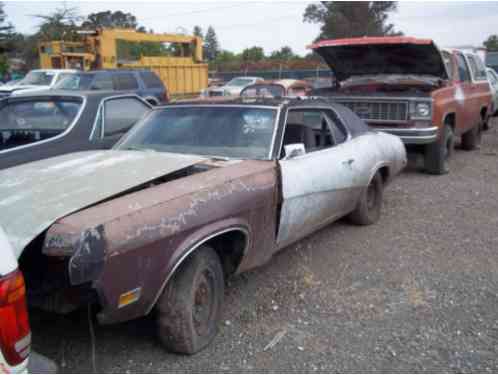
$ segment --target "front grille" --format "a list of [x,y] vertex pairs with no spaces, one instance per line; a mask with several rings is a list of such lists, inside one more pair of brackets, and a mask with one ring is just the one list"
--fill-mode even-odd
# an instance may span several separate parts
[[339,102],[347,107],[357,114],[361,118],[367,121],[406,121],[408,113],[407,108],[408,107],[407,102],[370,101],[356,101],[344,100],[346,101],[339,100]]

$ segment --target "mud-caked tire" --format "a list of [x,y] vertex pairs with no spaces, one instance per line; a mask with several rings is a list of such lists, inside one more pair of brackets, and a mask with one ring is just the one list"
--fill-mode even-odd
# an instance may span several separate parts
[[368,225],[376,223],[380,219],[383,196],[383,182],[381,174],[377,172],[372,179],[367,187],[362,194],[355,210],[349,214],[348,218],[351,223],[358,225]]
[[449,171],[449,161],[453,154],[454,150],[454,135],[451,126],[445,125],[443,129],[443,133],[436,142],[426,145],[424,153],[424,168],[427,173],[438,175],[447,174]]
[[224,295],[224,274],[218,254],[209,246],[203,246],[198,249],[181,265],[165,288],[157,303],[158,316],[157,317],[159,338],[163,346],[169,351],[184,354],[195,354],[210,344],[217,334]]
[[477,149],[480,145],[482,136],[482,123],[479,123],[479,124],[462,135],[461,143],[462,149],[467,150],[473,150]]

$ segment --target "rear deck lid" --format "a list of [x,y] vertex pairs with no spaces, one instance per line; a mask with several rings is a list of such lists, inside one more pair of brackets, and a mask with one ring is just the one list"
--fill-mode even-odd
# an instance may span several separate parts
[[421,39],[409,37],[365,37],[359,38],[324,40],[318,42],[308,47],[321,56],[333,71],[338,81],[343,81],[353,76],[364,75],[394,74],[401,75],[407,74],[416,75],[430,75],[444,79],[448,77],[442,57],[437,47],[431,39]]

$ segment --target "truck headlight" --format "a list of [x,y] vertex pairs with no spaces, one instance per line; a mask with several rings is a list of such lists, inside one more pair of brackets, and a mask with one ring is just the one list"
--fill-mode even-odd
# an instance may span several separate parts
[[430,117],[431,113],[431,107],[429,103],[417,103],[416,106],[415,111],[415,115],[418,117]]

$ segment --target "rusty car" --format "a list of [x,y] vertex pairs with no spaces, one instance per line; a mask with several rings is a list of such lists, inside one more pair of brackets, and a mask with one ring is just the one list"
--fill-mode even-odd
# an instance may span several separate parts
[[310,82],[304,80],[288,79],[282,79],[278,80],[263,81],[247,86],[241,91],[240,96],[245,97],[271,97],[269,98],[287,97],[291,98],[304,97],[308,96],[312,90],[313,86]]
[[335,75],[336,83],[334,87],[316,90],[313,94],[319,96],[327,96],[350,108],[374,128],[400,136],[409,150],[424,155],[424,169],[431,174],[443,174],[449,172],[449,160],[453,152],[455,136],[461,136],[462,148],[468,150],[476,149],[480,142],[481,130],[486,127],[491,111],[491,95],[484,65],[478,56],[453,49],[439,49],[431,39],[421,39],[409,37],[363,37],[346,39],[324,40],[312,44],[310,48],[321,56],[330,67]]
[[0,170],[25,163],[68,153],[86,150],[111,148],[127,130],[151,109],[151,105],[135,94],[118,94],[112,91],[98,91],[78,92],[50,90],[46,90],[35,93],[18,95],[0,100]]
[[29,305],[55,312],[66,313],[90,304],[98,307],[97,318],[101,324],[122,322],[157,311],[158,335],[165,348],[178,353],[195,353],[209,344],[216,334],[222,307],[225,278],[264,264],[278,251],[346,215],[354,224],[365,225],[375,223],[381,215],[383,189],[406,165],[406,149],[398,137],[369,129],[365,122],[344,106],[320,100],[237,99],[224,102],[172,104],[155,108],[143,119],[111,150],[74,153],[43,160],[0,171],[0,225],[4,228],[25,277]]

